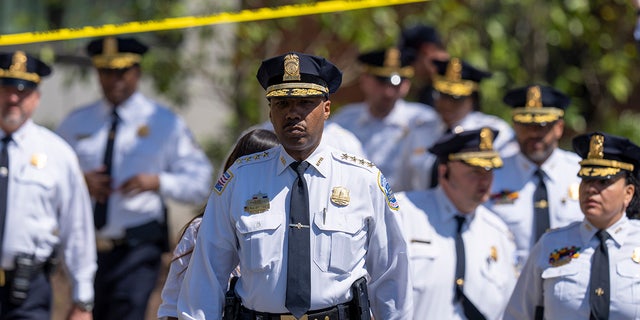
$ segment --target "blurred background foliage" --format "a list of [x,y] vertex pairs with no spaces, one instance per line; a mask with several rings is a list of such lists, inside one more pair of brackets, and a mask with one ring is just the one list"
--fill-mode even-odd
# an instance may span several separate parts
[[[356,82],[358,71],[355,59],[359,52],[396,44],[401,28],[420,23],[430,24],[438,28],[449,52],[480,68],[493,72],[493,77],[481,84],[483,111],[498,115],[509,121],[509,110],[500,100],[506,90],[531,83],[549,84],[572,96],[572,105],[566,116],[565,142],[578,132],[601,130],[640,142],[638,47],[632,36],[636,18],[636,10],[629,0],[434,0],[422,3],[236,24],[233,59],[221,62],[231,67],[231,76],[211,73],[212,82],[224,82],[231,85],[229,104],[235,115],[227,125],[227,137],[213,137],[208,148],[211,158],[223,158],[236,136],[247,128],[268,119],[268,109],[263,93],[255,78],[255,73],[262,59],[288,51],[299,51],[325,56],[344,71],[343,86],[332,99],[334,108],[362,98]],[[161,0],[117,0],[88,2],[80,0],[4,0],[0,6],[0,33],[11,33],[175,17],[189,15],[189,1]],[[202,65],[210,64],[213,57],[204,47],[187,58],[179,57],[176,50],[184,40],[183,32],[177,30],[137,35],[155,46],[143,63],[146,71],[153,77],[156,88],[179,106],[189,99],[182,93],[186,77],[203,71]],[[197,14],[207,15],[219,12],[282,6],[308,1],[241,0],[225,5],[208,1],[199,6],[207,9]],[[82,57],[85,40],[73,40],[54,44],[40,44],[37,48],[52,59],[88,63]],[[213,28],[202,26],[198,35],[204,39],[213,36]]]

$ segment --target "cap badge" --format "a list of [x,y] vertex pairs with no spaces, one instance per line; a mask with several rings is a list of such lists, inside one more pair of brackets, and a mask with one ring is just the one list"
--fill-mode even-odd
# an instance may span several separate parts
[[636,247],[633,251],[631,259],[636,263],[640,263],[640,247]]
[[114,55],[118,53],[118,46],[117,39],[113,37],[105,37],[103,41],[103,55]]
[[485,127],[481,129],[480,136],[480,140],[479,149],[482,150],[493,150],[493,133],[490,129]]
[[558,267],[566,264],[570,262],[571,260],[579,257],[579,252],[581,249],[580,247],[573,246],[569,247],[564,247],[560,249],[557,249],[552,252],[549,257],[549,264],[554,267]]
[[604,158],[603,149],[604,140],[604,136],[596,134],[594,134],[591,138],[590,143],[590,147],[587,159],[602,159]]
[[284,59],[284,70],[283,81],[301,81],[300,72],[299,56],[295,54],[287,54]]
[[12,64],[9,69],[10,71],[15,72],[26,72],[27,70],[27,58],[26,54],[22,51],[16,51],[13,56],[12,59]]
[[331,202],[338,206],[345,206],[349,205],[350,201],[350,192],[347,188],[340,186],[332,188],[331,196],[330,198]]
[[460,81],[461,79],[462,65],[459,59],[460,58],[452,58],[449,63],[447,67],[445,77],[447,80],[454,81]]
[[527,97],[526,108],[542,108],[543,106],[541,98],[541,94],[540,87],[538,86],[533,86],[528,89],[527,93]]
[[270,209],[270,203],[267,195],[263,193],[259,193],[252,196],[252,198],[246,201],[246,205],[244,208],[245,212],[252,214],[257,214],[265,212]]
[[397,69],[401,67],[400,54],[401,56],[400,51],[396,48],[389,48],[385,53],[384,67],[396,68]]

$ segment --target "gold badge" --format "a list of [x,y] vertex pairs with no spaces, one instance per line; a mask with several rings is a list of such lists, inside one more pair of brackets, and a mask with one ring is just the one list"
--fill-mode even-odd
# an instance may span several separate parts
[[322,157],[320,157],[316,163],[316,166],[320,166],[321,162],[325,159]]
[[37,153],[31,156],[30,164],[35,167],[39,169],[44,168],[45,164],[46,166],[47,157],[45,154]]
[[270,204],[267,194],[259,193],[252,196],[252,198],[246,201],[246,205],[244,208],[245,212],[252,214],[257,214],[265,212],[270,209]]
[[344,187],[339,186],[333,188],[332,191],[330,199],[331,199],[331,202],[339,206],[346,206],[349,204],[350,200],[349,190],[348,189]]
[[140,137],[145,137],[149,135],[149,127],[147,125],[143,125],[139,127],[137,131],[137,135]]
[[634,262],[636,263],[640,263],[640,247],[638,247],[633,250],[632,257],[631,257]]
[[499,261],[498,260],[498,255],[497,248],[495,246],[491,246],[490,251],[490,258],[495,262]]
[[283,81],[300,81],[301,77],[300,75],[300,71],[299,56],[295,54],[287,54],[284,59],[284,70]]
[[568,195],[569,199],[574,200],[578,200],[579,198],[579,184],[577,183],[575,183],[570,185],[568,191]]

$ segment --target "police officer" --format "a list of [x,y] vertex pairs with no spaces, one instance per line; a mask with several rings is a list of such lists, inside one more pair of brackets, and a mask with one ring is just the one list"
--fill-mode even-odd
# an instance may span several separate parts
[[96,269],[95,242],[89,195],[76,156],[67,143],[51,131],[34,123],[30,118],[41,100],[38,86],[42,79],[51,73],[50,67],[36,58],[21,51],[0,54],[0,128],[2,137],[0,155],[0,319],[49,319],[51,306],[51,288],[48,277],[57,259],[61,258],[67,267],[71,281],[73,306],[68,319],[90,319],[94,295],[92,286]]
[[564,127],[564,113],[570,103],[570,98],[552,87],[537,85],[530,85],[509,91],[504,97],[504,102],[513,107],[512,116],[513,124],[520,151],[515,155],[504,159],[504,167],[495,173],[495,181],[492,188],[492,195],[487,205],[492,210],[507,224],[515,237],[517,249],[517,264],[520,269],[525,261],[532,246],[547,229],[560,227],[582,219],[579,209],[578,196],[579,179],[575,173],[579,171],[579,157],[574,153],[558,148],[558,141],[562,138]]
[[397,194],[398,202],[402,204],[403,230],[408,243],[413,285],[414,305],[414,319],[500,319],[516,280],[513,264],[514,244],[506,225],[482,205],[488,198],[493,177],[493,170],[502,166],[502,160],[492,146],[498,131],[486,128],[445,135],[429,150],[439,158],[438,173],[441,182],[437,188]]
[[322,137],[324,122],[329,116],[331,103],[328,96],[339,88],[342,76],[340,70],[324,58],[300,53],[292,52],[263,61],[256,75],[270,104],[270,117],[281,145],[261,155],[236,163],[220,177],[208,202],[190,264],[185,277],[178,301],[179,316],[183,319],[219,319],[222,313],[224,293],[231,271],[239,264],[242,275],[235,286],[235,292],[240,299],[238,319],[308,318],[313,319],[368,319],[371,311],[376,319],[408,319],[411,315],[411,295],[406,248],[398,223],[398,204],[384,176],[370,161],[333,149]]
[[439,116],[436,125],[426,123],[417,126],[410,131],[401,156],[401,162],[407,165],[398,177],[402,190],[422,190],[435,187],[437,183],[437,174],[434,169],[435,157],[427,151],[439,137],[448,132],[458,133],[467,130],[479,129],[486,126],[496,129],[500,132],[495,142],[495,148],[503,158],[518,151],[512,128],[505,121],[500,118],[477,111],[480,107],[479,85],[482,80],[490,77],[491,73],[476,68],[458,58],[454,57],[447,61],[433,61],[438,69],[438,74],[434,79],[434,107]]
[[564,227],[552,230],[543,235],[533,248],[521,274],[506,311],[505,319],[633,319],[638,317],[639,296],[636,290],[640,285],[640,221],[628,219],[625,213],[638,210],[639,197],[640,147],[624,138],[598,132],[578,136],[573,139],[573,148],[582,158],[578,175],[582,178],[579,189],[579,200],[584,219]]
[[97,70],[104,98],[74,111],[59,125],[58,132],[76,151],[91,194],[95,202],[94,214],[97,233],[98,267],[95,284],[96,304],[93,316],[97,319],[143,319],[149,295],[155,287],[161,261],[161,254],[167,249],[166,212],[165,199],[170,198],[179,201],[196,204],[205,203],[211,183],[212,167],[204,153],[197,144],[185,123],[171,111],[142,95],[137,89],[141,73],[140,61],[148,47],[135,39],[107,37],[89,42],[87,49]]
[[421,103],[409,102],[402,99],[408,92],[414,72],[412,65],[414,54],[410,51],[401,51],[394,47],[381,50],[377,50],[361,54],[358,59],[363,68],[359,81],[365,101],[346,105],[330,119],[353,133],[361,142],[368,158],[378,166],[388,179],[393,189],[397,190],[396,177],[404,167],[399,154],[408,134],[416,123],[434,126],[437,116],[434,111]]
[[423,24],[418,24],[402,30],[401,34],[399,47],[403,50],[409,49],[414,50],[416,54],[416,58],[413,64],[415,72],[412,89],[415,93],[410,92],[409,96],[419,102],[432,106],[433,104],[433,78],[438,75],[434,60],[443,61],[449,60],[450,56],[446,49],[436,28],[432,26]]

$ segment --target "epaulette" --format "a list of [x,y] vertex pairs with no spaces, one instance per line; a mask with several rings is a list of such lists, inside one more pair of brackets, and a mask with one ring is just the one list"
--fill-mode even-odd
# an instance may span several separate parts
[[379,171],[375,164],[368,160],[357,156],[342,152],[333,152],[332,154],[334,158],[342,162],[354,165],[363,168],[367,169],[373,172]]
[[[575,221],[573,222],[563,226],[554,228],[550,228],[545,231],[545,233],[554,233],[568,229],[572,228],[579,227],[582,225],[583,221]],[[591,227],[590,225],[589,228]]]
[[259,163],[271,158],[272,158],[275,153],[271,150],[266,150],[268,151],[263,151],[249,155],[238,158],[234,163],[235,166],[241,166],[255,163]]

